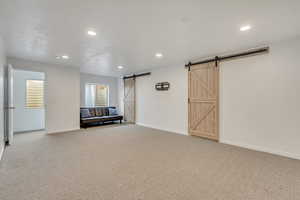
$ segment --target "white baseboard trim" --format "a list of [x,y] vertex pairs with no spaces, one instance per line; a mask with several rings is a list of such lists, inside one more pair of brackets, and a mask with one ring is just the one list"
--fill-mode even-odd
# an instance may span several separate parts
[[137,125],[149,128],[160,130],[173,133],[183,135],[189,135],[185,132],[182,132],[169,129],[162,128],[149,125],[141,123],[136,123],[136,125]]
[[234,142],[226,140],[220,140],[220,143],[236,146],[244,148],[261,152],[269,153],[271,154],[278,155],[294,159],[300,160],[300,155],[295,154],[293,153],[282,151],[278,151],[263,147],[255,145],[247,144],[238,142]]
[[47,130],[47,134],[52,134],[63,133],[67,132],[76,131],[80,130],[79,126],[78,128],[66,129],[62,130],[58,130],[49,132]]
[[0,161],[1,161],[4,153],[5,143],[3,141],[3,144],[1,148],[0,149]]
[[17,131],[13,133],[15,134],[19,134],[26,133],[39,132],[43,132],[44,131],[45,132],[47,130],[43,129],[34,129],[36,130],[31,130],[21,131]]

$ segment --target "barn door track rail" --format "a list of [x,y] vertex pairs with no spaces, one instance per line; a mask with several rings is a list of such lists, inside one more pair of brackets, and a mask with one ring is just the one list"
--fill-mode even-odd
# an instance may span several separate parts
[[268,53],[270,48],[268,46],[266,47],[257,48],[242,52],[234,54],[221,56],[217,56],[213,58],[209,58],[201,61],[195,62],[194,63],[190,62],[184,66],[190,70],[190,67],[194,65],[204,64],[206,63],[222,61],[233,59],[237,58],[251,56],[266,53]]
[[124,76],[123,78],[124,80],[127,79],[139,77],[144,76],[151,75],[151,72],[145,72],[147,73],[135,74],[134,74],[130,76]]

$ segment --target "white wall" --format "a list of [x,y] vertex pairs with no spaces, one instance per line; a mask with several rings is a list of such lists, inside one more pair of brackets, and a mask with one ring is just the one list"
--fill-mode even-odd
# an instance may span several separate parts
[[122,115],[124,115],[124,82],[123,78],[118,78],[118,88],[119,100],[118,104],[119,102],[119,113]]
[[270,54],[247,58],[221,63],[221,128],[221,142],[237,145],[259,150],[288,156],[300,159],[300,85],[300,80],[299,76],[300,72],[299,56],[300,48],[300,37],[299,39],[278,43],[271,46]]
[[[153,70],[151,75],[149,76],[140,77],[136,79],[136,123],[142,125],[146,126],[183,134],[187,134],[187,130],[188,124],[187,117],[188,105],[187,107],[188,86],[188,82],[187,71],[184,67],[184,65],[179,65],[175,67],[170,67]],[[167,91],[157,91],[155,88],[155,84],[159,82],[170,82],[170,89]]]
[[54,65],[24,60],[21,59],[9,58],[8,61],[15,69],[19,69],[35,71],[44,72],[46,77],[45,89],[46,111],[46,129],[48,133],[52,133],[78,129],[80,128],[80,117],[79,113],[80,103],[80,72],[79,68]]
[[1,35],[0,38],[0,159],[1,159],[4,147],[4,109],[3,111],[4,105],[4,66],[6,63],[6,59],[4,46],[3,41]]
[[80,76],[80,103],[81,107],[85,107],[85,85],[88,83],[94,83],[102,85],[107,85],[109,88],[109,106],[114,106],[118,108],[119,108],[119,102],[118,83],[118,78],[114,77],[104,76],[81,73]]
[[[300,80],[299,76],[300,72],[299,56],[300,48],[300,38],[282,42],[270,45],[270,54],[239,59],[221,63],[220,78],[220,142],[232,144],[258,150],[287,156],[300,159],[300,136],[299,132],[300,128]],[[143,125],[155,128],[172,131],[178,133],[187,134],[188,123],[187,96],[188,87],[187,72],[182,65],[153,70],[151,76],[138,78],[136,86],[137,92],[137,123]],[[171,83],[171,89],[166,92],[155,91],[154,86],[156,82],[167,81]]]
[[45,74],[40,72],[27,71],[21,70],[14,70],[14,85],[13,83],[14,91],[14,106],[15,106],[13,118],[14,126],[14,132],[19,132],[37,130],[45,129],[45,108],[26,108],[26,80],[45,80]]

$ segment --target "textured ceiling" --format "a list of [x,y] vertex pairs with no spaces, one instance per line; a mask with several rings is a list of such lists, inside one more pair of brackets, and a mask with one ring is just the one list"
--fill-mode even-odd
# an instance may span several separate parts
[[[82,72],[114,76],[160,67],[178,65],[190,60],[215,54],[253,47],[272,42],[298,36],[300,32],[300,0],[223,0],[184,0],[180,1],[174,0],[167,1],[145,0],[29,0],[0,0],[0,34],[4,36],[9,56],[23,58],[41,62],[62,64],[80,68]],[[240,32],[239,27],[248,23],[254,28],[248,32]],[[67,54],[72,58],[67,61],[58,60],[54,57],[62,54]],[[90,37],[85,32],[92,27],[97,33],[97,37]],[[164,56],[161,60],[154,57],[156,52],[161,52]],[[118,64],[124,66],[123,70],[117,69]]]

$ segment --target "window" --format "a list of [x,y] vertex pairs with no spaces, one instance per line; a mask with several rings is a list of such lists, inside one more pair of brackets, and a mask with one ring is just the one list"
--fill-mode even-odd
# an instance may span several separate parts
[[44,81],[42,80],[26,80],[26,107],[29,108],[43,108],[44,104]]
[[108,86],[103,85],[91,84],[86,84],[86,97],[85,95],[86,101],[86,105],[87,107],[102,106],[107,106],[109,105],[108,101],[109,102],[108,96],[109,90]]

